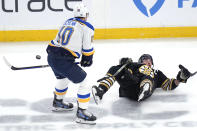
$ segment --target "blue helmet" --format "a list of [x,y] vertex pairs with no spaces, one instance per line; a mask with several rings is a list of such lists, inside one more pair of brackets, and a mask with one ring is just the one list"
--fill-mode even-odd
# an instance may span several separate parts
[[152,56],[148,54],[144,54],[141,56],[140,57],[138,60],[138,63],[143,63],[143,60],[150,59],[152,61],[152,65],[154,65]]

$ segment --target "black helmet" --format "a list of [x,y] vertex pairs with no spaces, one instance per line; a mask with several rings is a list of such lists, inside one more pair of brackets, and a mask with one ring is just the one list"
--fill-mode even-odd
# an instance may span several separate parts
[[152,61],[152,65],[154,65],[152,56],[148,54],[144,54],[141,56],[140,57],[138,61],[138,63],[143,63],[143,60],[150,59]]

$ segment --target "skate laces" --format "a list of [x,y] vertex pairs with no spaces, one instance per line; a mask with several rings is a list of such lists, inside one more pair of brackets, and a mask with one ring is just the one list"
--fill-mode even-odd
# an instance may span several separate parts
[[90,112],[86,110],[82,111],[84,112],[84,114],[90,117],[92,116],[92,112],[91,114]]
[[70,106],[68,105],[71,105],[67,102],[65,102],[55,101],[55,106],[65,108],[70,108]]
[[87,118],[87,117],[91,117],[92,115],[92,113],[88,112],[86,108],[85,110],[80,109],[78,112],[81,116]]

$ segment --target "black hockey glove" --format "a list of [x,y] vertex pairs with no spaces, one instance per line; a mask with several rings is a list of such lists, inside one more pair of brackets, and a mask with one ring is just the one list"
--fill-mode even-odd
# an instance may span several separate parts
[[123,58],[121,58],[119,62],[120,65],[124,65],[124,64],[128,63],[128,64],[133,62],[131,58],[125,57]]
[[80,63],[82,67],[87,67],[91,66],[93,62],[92,57],[93,59],[93,55],[89,56],[82,55],[82,58]]
[[186,83],[188,78],[192,75],[191,74],[188,70],[188,69],[181,65],[179,65],[180,70],[181,69],[178,73],[177,76],[177,80],[179,80],[181,82]]

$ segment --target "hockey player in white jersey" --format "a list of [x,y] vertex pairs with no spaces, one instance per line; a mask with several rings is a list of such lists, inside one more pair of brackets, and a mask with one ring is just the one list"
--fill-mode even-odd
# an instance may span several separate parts
[[76,63],[74,59],[81,58],[80,65],[84,67],[88,67],[92,65],[93,61],[94,47],[93,49],[92,42],[94,34],[94,28],[91,24],[87,22],[88,12],[87,8],[84,4],[80,3],[75,6],[74,11],[74,18],[67,19],[57,34],[56,38],[50,42],[47,48],[48,58],[48,62],[54,73],[57,79],[57,83],[55,87],[53,105],[53,111],[58,111],[73,110],[73,103],[66,103],[62,101],[68,89],[69,81],[74,83],[79,84],[79,87],[77,95],[77,99],[78,107],[76,115],[76,122],[81,123],[95,124],[96,118],[93,114],[87,111],[90,98],[90,94],[91,86],[88,86],[87,83],[86,72]]

